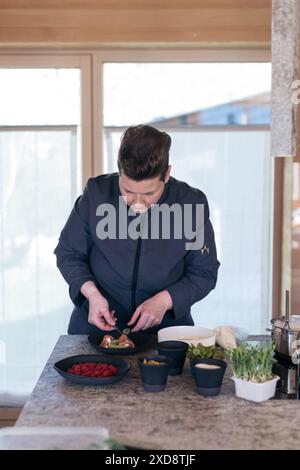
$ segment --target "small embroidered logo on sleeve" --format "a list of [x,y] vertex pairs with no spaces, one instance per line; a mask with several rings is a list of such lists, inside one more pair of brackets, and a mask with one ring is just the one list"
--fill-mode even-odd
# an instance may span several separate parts
[[209,254],[209,249],[205,244],[201,249],[201,251],[202,255],[205,251]]

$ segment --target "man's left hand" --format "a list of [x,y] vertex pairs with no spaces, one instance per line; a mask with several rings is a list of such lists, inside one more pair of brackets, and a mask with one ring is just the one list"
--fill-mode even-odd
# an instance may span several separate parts
[[160,292],[152,297],[148,299],[138,306],[129,322],[128,323],[128,327],[136,324],[132,330],[134,332],[141,330],[145,330],[160,324],[167,310],[171,309],[173,305],[171,296],[168,291],[165,290]]

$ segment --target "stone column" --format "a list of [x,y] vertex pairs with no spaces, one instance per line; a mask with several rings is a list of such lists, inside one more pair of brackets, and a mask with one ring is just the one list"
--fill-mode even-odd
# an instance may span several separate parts
[[293,161],[296,157],[297,125],[296,119],[297,115],[297,107],[292,100],[295,82],[299,77],[299,45],[300,23],[300,0],[273,0],[272,5],[272,94],[271,155],[274,159],[275,181],[283,183],[282,200],[275,193],[274,206],[274,230],[281,230],[281,237],[274,237],[274,259],[273,269],[279,271],[277,279],[273,278],[273,315],[283,314],[285,310],[285,290],[291,291],[291,264],[292,242],[292,212],[293,178]]

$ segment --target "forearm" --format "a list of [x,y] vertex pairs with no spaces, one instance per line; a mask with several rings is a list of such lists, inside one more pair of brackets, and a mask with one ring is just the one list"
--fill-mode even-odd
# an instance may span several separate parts
[[167,290],[164,290],[160,292],[156,295],[160,297],[160,299],[164,306],[166,311],[169,310],[171,310],[173,306],[172,298],[170,294]]
[[96,285],[93,281],[87,281],[82,285],[80,290],[83,295],[89,300],[96,297],[101,298],[103,297],[99,291]]

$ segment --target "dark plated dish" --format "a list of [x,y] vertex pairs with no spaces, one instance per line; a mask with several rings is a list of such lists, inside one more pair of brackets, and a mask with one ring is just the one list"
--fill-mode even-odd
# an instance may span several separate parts
[[[82,385],[101,386],[110,385],[122,380],[129,371],[131,367],[131,363],[119,358],[115,358],[101,354],[95,354],[93,355],[85,354],[83,355],[72,356],[59,361],[54,364],[54,369],[64,378],[71,382]],[[89,377],[82,375],[76,375],[67,371],[75,364],[81,364],[83,363],[96,363],[109,364],[115,366],[118,370],[116,374],[108,377]]]
[[[123,355],[134,354],[139,352],[145,350],[155,343],[156,337],[147,333],[143,332],[135,332],[137,333],[130,333],[129,337],[135,345],[134,349],[129,347],[125,348],[114,348],[110,347],[110,348],[101,347],[100,344],[105,334],[102,333],[98,335],[89,335],[88,338],[89,343],[100,353],[115,355]],[[120,337],[120,333],[116,331],[108,332],[106,334],[110,335],[117,339]]]

